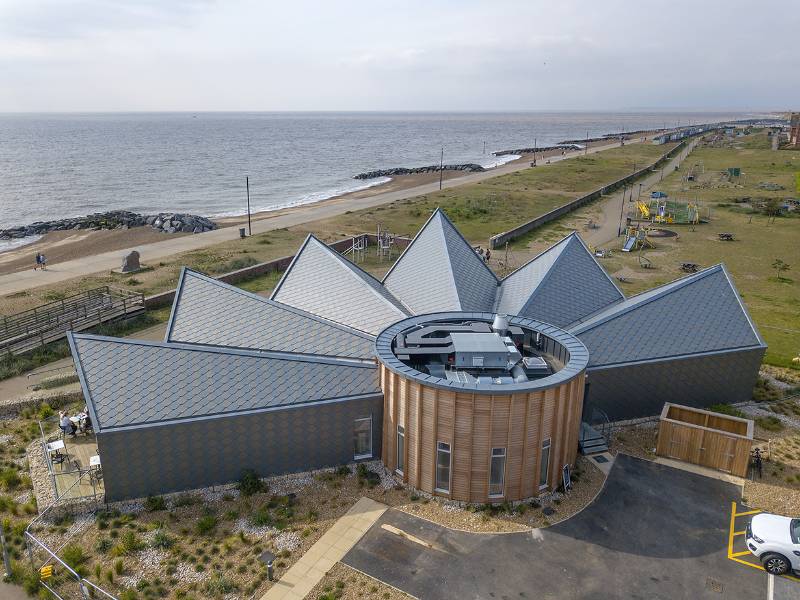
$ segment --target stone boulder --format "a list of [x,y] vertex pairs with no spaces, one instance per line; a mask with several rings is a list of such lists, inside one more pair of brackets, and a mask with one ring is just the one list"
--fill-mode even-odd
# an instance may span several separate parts
[[140,254],[137,250],[133,250],[124,257],[121,268],[121,273],[130,273],[138,271],[141,269],[140,260]]

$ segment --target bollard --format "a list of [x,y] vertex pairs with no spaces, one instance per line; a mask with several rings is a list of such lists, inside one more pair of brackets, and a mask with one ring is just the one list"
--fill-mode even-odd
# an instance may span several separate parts
[[239,232],[240,238],[244,239],[246,236],[246,229],[244,228],[239,228]]
[[273,561],[269,561],[267,564],[268,574],[268,579],[269,581],[273,581]]

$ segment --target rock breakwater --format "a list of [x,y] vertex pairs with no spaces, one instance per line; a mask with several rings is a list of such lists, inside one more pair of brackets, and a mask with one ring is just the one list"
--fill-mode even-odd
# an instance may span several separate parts
[[205,217],[180,213],[160,213],[156,215],[145,215],[123,210],[116,210],[99,213],[94,213],[86,216],[67,218],[49,221],[35,222],[28,225],[5,229],[0,229],[0,240],[16,239],[36,235],[42,235],[52,231],[73,230],[94,230],[127,229],[134,227],[147,226],[168,233],[184,232],[189,233],[198,233],[218,228],[217,224]]
[[[355,179],[369,179],[382,177],[439,172],[440,168],[439,165],[429,165],[431,166],[413,167],[410,168],[402,167],[378,170],[358,174],[353,177]],[[483,166],[473,163],[468,163],[464,164],[443,165],[441,170],[448,171],[481,172],[486,171]]]

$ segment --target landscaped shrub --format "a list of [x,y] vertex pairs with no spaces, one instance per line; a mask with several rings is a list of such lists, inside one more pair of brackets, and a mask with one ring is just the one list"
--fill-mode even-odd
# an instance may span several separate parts
[[142,549],[145,546],[132,530],[127,530],[120,537],[120,543],[113,547],[111,553],[112,556],[124,556],[129,555]]
[[136,592],[130,588],[126,588],[119,593],[119,600],[138,600],[138,596]]
[[774,416],[768,416],[766,417],[760,417],[756,419],[756,422],[759,426],[768,431],[781,431],[784,427],[784,426],[781,420]]
[[158,529],[155,533],[153,538],[152,545],[155,548],[168,549],[174,545],[174,539],[166,532],[162,529]]
[[22,479],[15,468],[4,468],[0,473],[0,488],[6,490],[15,490],[21,485]]
[[718,403],[710,406],[709,410],[719,413],[737,417],[742,418],[747,418],[746,414],[740,410],[733,407],[727,404]]
[[150,512],[158,511],[166,509],[166,504],[165,499],[161,496],[148,496],[144,502],[144,508]]
[[237,585],[232,581],[220,575],[213,575],[206,584],[205,588],[207,593],[211,595],[221,595],[231,593],[237,589]]
[[256,472],[249,469],[243,470],[237,487],[243,496],[251,496],[255,494],[266,490],[266,485],[261,480]]
[[201,535],[208,535],[216,528],[217,524],[217,517],[213,515],[208,514],[203,516],[199,518],[196,524],[196,528],[197,532]]
[[81,547],[74,544],[69,544],[62,549],[62,558],[71,568],[75,569],[87,560],[87,557],[84,551]]
[[101,537],[95,543],[94,547],[97,552],[101,553],[105,553],[109,551],[113,546],[113,542],[109,538]]

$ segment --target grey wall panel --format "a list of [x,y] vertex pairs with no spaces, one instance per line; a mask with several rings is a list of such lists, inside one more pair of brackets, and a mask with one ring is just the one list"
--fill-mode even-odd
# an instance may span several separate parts
[[751,399],[752,390],[757,378],[764,349],[754,349],[706,356],[608,368],[589,369],[588,376],[589,389],[584,414],[585,420],[591,418],[592,408],[598,408],[604,411],[612,421],[658,415],[665,401],[702,408],[718,403],[735,403]]
[[238,480],[243,469],[253,469],[263,477],[338,465],[353,461],[353,420],[372,415],[373,457],[380,457],[383,397],[372,398],[313,404],[271,411],[116,431],[100,432],[97,440],[102,462],[107,502],[209,486]]

